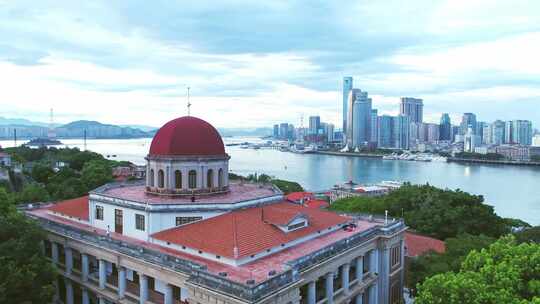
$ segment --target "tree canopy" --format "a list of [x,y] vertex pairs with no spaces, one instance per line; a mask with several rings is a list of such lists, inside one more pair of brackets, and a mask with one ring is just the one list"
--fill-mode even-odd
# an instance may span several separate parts
[[454,237],[466,233],[474,235],[482,234],[493,237],[498,237],[509,232],[506,221],[502,218],[495,214],[493,207],[485,204],[482,196],[469,194],[460,190],[439,189],[430,185],[414,185],[406,184],[400,188],[391,192],[387,195],[379,197],[354,197],[336,201],[331,205],[331,209],[338,211],[383,214],[387,209],[391,217],[404,217],[406,224],[419,232],[443,240],[450,237]]
[[56,271],[52,265],[45,257],[40,246],[45,234],[36,223],[16,211],[14,207],[7,202],[8,197],[6,191],[0,187],[0,303],[51,303],[54,292],[53,282],[56,277]]
[[523,243],[518,245],[513,236],[508,236],[502,238],[488,247],[479,251],[473,250],[466,258],[462,264],[459,272],[448,272],[435,275],[419,285],[419,292],[415,303],[422,304],[432,304],[445,303],[450,304],[473,303],[483,304],[514,303],[540,303],[540,244],[534,243]]

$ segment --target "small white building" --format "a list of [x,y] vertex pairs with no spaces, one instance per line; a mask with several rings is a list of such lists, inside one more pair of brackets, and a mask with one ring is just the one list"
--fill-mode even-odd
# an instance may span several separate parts
[[11,167],[12,163],[11,160],[11,156],[9,154],[2,152],[0,152],[0,166],[2,166]]

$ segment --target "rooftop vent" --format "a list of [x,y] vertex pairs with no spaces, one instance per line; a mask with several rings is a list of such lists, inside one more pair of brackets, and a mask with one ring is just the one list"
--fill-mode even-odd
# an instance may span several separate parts
[[276,271],[274,270],[270,270],[272,271],[269,271],[268,275],[271,276],[275,276],[276,275]]
[[251,279],[249,280],[248,281],[247,279],[246,284],[250,285],[254,285],[255,284],[255,280]]
[[227,277],[227,272],[219,272],[219,276],[223,277]]

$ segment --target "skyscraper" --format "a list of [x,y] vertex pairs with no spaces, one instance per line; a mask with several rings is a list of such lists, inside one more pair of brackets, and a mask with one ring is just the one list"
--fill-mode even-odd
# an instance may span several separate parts
[[349,76],[343,78],[343,129],[342,129],[344,133],[346,132],[347,128],[347,122],[349,118],[348,116],[349,114],[349,94],[353,87],[353,78]]
[[512,138],[514,143],[517,144],[522,145],[526,145],[528,146],[532,144],[532,124],[530,121],[526,120],[514,120],[512,126],[512,131],[513,133]]
[[378,147],[383,148],[393,148],[393,117],[388,115],[383,115],[378,117],[378,139],[377,143]]
[[327,137],[327,142],[333,142],[334,140],[334,124],[330,123],[326,123],[328,124],[325,124],[325,133]]
[[469,152],[471,153],[475,151],[476,141],[475,139],[476,135],[475,135],[473,130],[472,127],[469,127],[465,135],[464,136],[464,150],[465,152]]
[[278,124],[274,124],[273,129],[273,136],[274,138],[278,138],[279,136],[279,126]]
[[427,123],[429,124],[426,124],[427,130],[427,142],[431,143],[435,143],[439,141],[440,135],[440,126],[436,124],[431,123]]
[[375,143],[377,143],[378,139],[378,125],[377,127],[378,121],[378,110],[376,109],[372,109],[371,112],[371,122],[370,131],[371,135],[370,138],[370,142]]
[[348,127],[347,138],[347,143],[350,148],[355,148],[368,143],[371,137],[370,126],[371,128],[371,116],[372,102],[371,98],[368,98],[368,93],[364,92],[359,89],[352,89],[349,95],[349,111],[347,127]]
[[310,116],[309,119],[309,129],[308,134],[311,135],[317,135],[319,130],[321,126],[321,123],[320,116]]
[[512,144],[514,143],[513,134],[513,122],[511,121],[506,121],[505,124],[505,130],[504,135],[505,133],[505,138],[504,143],[507,144]]
[[406,115],[400,115],[393,117],[393,135],[394,145],[393,143],[394,148],[406,150],[409,149],[409,137],[410,121],[410,117]]
[[463,135],[467,134],[469,126],[472,130],[473,134],[477,135],[476,134],[477,122],[476,115],[472,113],[464,113],[462,117],[462,121],[460,127],[461,135]]
[[279,129],[279,137],[282,139],[288,139],[288,135],[289,129],[288,123],[281,123]]
[[491,124],[490,127],[490,133],[491,137],[489,141],[489,144],[497,145],[501,145],[505,143],[505,122],[500,120],[497,120]]
[[409,97],[402,97],[400,105],[400,115],[405,115],[410,117],[410,122],[423,123],[423,100],[421,99]]
[[452,128],[451,121],[450,117],[448,113],[443,113],[441,117],[439,130],[440,140],[447,141],[453,140],[452,139]]

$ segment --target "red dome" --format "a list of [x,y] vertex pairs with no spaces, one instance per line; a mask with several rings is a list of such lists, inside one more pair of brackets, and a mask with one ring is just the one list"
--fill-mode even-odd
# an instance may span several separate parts
[[220,135],[216,129],[207,122],[198,118],[190,116],[185,116],[170,121],[160,128],[157,132],[152,141],[149,153],[151,155],[162,155],[166,156],[183,155],[202,155],[206,156],[215,155],[226,155],[223,142]]

